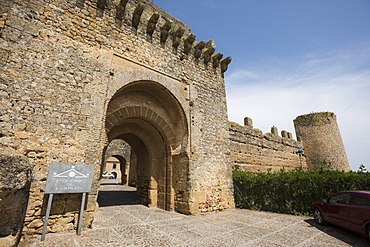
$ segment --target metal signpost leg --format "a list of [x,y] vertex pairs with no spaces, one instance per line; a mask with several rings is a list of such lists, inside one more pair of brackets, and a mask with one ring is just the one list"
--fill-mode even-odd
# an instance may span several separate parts
[[44,241],[45,240],[45,236],[47,228],[48,220],[50,213],[51,207],[53,196],[53,194],[49,194],[49,196],[47,208],[45,219],[45,220],[42,233],[41,241]]
[[86,195],[86,193],[83,193],[82,195],[82,199],[80,212],[78,224],[77,235],[80,236],[81,234],[82,223],[84,210]]

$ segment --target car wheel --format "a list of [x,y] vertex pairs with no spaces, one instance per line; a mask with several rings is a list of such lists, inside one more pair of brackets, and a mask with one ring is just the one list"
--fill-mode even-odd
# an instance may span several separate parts
[[370,239],[370,224],[368,227],[367,225],[366,231],[369,241]]
[[313,213],[314,218],[317,224],[318,223],[320,225],[325,225],[327,224],[323,217],[321,212],[320,209],[316,208],[314,208]]

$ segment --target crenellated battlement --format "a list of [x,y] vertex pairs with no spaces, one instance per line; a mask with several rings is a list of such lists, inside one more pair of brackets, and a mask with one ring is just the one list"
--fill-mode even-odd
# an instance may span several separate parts
[[307,167],[304,156],[301,163],[300,157],[296,152],[298,148],[303,148],[302,143],[297,141],[292,138],[292,133],[285,130],[281,131],[281,136],[279,136],[278,129],[276,126],[271,127],[271,132],[265,133],[263,134],[262,130],[253,128],[253,120],[247,116],[244,120],[244,126],[237,124],[239,123],[229,122],[229,134],[231,150],[231,156],[234,166],[237,166],[244,170],[255,172],[267,172],[268,170],[277,171],[284,167],[286,169],[293,169],[297,167]]
[[245,117],[244,120],[244,127],[237,123],[231,122],[230,122],[232,125],[239,126],[240,129],[244,129],[242,131],[252,135],[258,136],[262,138],[279,141],[282,139],[286,140],[290,140],[296,142],[301,142],[293,139],[293,137],[292,133],[285,130],[281,130],[281,136],[279,136],[278,129],[275,125],[271,127],[271,131],[264,134],[263,134],[262,130],[254,128],[253,127],[253,121],[250,117]]
[[[124,25],[130,26],[135,33],[139,36],[143,36],[149,41],[154,43],[159,42],[164,47],[171,47],[175,53],[180,54],[179,59],[182,61],[186,59],[202,60],[206,66],[216,69],[220,69],[223,74],[226,71],[232,59],[230,56],[223,59],[224,55],[220,53],[215,54],[216,48],[216,44],[213,40],[196,42],[196,34],[193,34],[188,26],[170,15],[147,0],[121,0],[117,1],[107,0],[97,0],[96,2],[92,2],[90,7],[95,7],[100,17],[107,15],[115,19],[116,25],[120,27]],[[81,6],[86,5],[86,3],[79,5]]]

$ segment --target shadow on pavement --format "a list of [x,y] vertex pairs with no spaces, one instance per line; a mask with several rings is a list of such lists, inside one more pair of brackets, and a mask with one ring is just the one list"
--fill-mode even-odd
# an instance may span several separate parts
[[304,221],[307,222],[307,223],[325,233],[333,237],[350,245],[355,246],[370,246],[370,242],[367,238],[357,234],[345,229],[332,225],[322,226],[316,223],[314,219],[309,219]]
[[99,207],[104,207],[122,205],[131,205],[140,204],[136,199],[136,191],[100,191],[98,196],[98,200]]

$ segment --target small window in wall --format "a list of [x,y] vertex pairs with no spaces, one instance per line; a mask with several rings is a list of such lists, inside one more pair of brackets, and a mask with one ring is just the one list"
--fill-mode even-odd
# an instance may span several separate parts
[[113,169],[116,169],[117,168],[117,164],[115,162],[113,165]]

